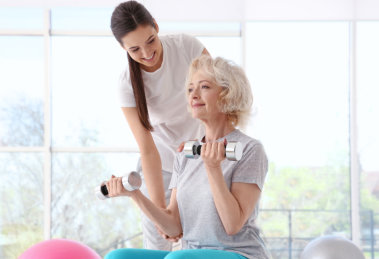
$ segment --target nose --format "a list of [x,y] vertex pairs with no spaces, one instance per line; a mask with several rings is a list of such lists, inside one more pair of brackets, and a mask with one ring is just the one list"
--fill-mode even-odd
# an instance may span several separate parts
[[198,87],[194,87],[190,95],[191,97],[191,99],[199,99],[200,97],[200,92]]
[[141,47],[142,54],[144,58],[148,58],[152,55],[151,54],[150,48],[146,47],[142,48]]

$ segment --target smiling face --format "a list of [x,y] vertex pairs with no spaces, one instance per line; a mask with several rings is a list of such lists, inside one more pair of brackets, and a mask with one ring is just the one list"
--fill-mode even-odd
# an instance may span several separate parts
[[132,59],[139,63],[142,69],[146,71],[151,72],[155,71],[160,68],[163,60],[163,49],[160,41],[158,35],[159,30],[157,24],[155,24],[156,29],[151,25],[139,25],[135,30],[130,32],[121,38],[122,45],[124,49],[128,52]]
[[187,88],[187,93],[188,103],[191,109],[192,117],[199,119],[203,121],[216,120],[221,116],[225,116],[225,114],[221,112],[221,110],[218,104],[218,101],[222,88],[214,83],[215,82],[200,69],[194,73],[189,81]]

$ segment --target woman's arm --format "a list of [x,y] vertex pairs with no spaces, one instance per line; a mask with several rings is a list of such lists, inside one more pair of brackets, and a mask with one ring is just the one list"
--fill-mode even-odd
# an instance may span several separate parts
[[157,207],[138,190],[131,193],[131,197],[136,203],[146,216],[155,223],[160,230],[170,237],[176,237],[182,234],[182,229],[178,207],[176,199],[176,188],[172,189],[170,202],[169,206],[165,209]]
[[147,188],[151,201],[159,207],[164,208],[166,207],[163,181],[162,172],[162,168],[161,159],[151,134],[151,132],[144,128],[139,118],[137,108],[133,107],[124,108],[122,110],[132,132],[135,138],[140,150],[141,157],[142,169],[144,176],[145,181]]
[[203,159],[208,177],[215,204],[217,210],[226,232],[229,236],[238,233],[251,215],[260,197],[261,191],[259,187],[255,184],[233,182],[231,185],[231,189],[229,190],[224,178],[221,167],[221,161],[225,159],[224,155],[225,153],[225,147],[223,142],[218,143],[207,143],[202,146],[201,155]]
[[170,203],[167,208],[162,208],[157,206],[150,200],[144,196],[140,190],[128,191],[123,187],[122,182],[122,177],[116,177],[112,176],[112,177],[106,184],[110,197],[114,197],[125,196],[131,197],[137,205],[147,217],[157,225],[159,229],[169,236],[174,237],[179,236],[182,232],[182,227],[181,225],[179,211],[176,198],[176,188],[173,189],[171,194]]

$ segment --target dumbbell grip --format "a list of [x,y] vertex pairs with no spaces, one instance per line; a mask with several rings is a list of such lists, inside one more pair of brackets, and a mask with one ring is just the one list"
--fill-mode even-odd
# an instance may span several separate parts
[[105,196],[107,196],[109,193],[106,185],[105,184],[100,187],[101,189],[101,193]]
[[[225,147],[225,155],[228,160],[237,161],[241,160],[242,154],[242,146],[240,142],[230,141]],[[190,140],[185,143],[183,151],[184,151],[186,157],[189,158],[198,158],[201,154],[201,147],[200,143],[196,140]]]
[[[129,191],[133,191],[139,189],[142,183],[142,181],[140,175],[136,172],[133,171],[122,177],[122,184],[125,189]],[[104,181],[101,185],[95,188],[95,192],[96,196],[100,199],[104,199],[108,198],[109,192],[106,185],[106,181]]]
[[203,146],[199,145],[198,146],[194,146],[193,149],[194,150],[193,153],[199,155],[201,155],[201,147]]

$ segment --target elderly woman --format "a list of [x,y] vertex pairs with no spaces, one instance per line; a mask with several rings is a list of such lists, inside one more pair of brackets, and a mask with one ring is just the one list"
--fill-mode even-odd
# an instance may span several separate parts
[[[205,125],[206,133],[202,138],[201,159],[187,159],[183,153],[179,153],[176,158],[173,170],[174,174],[171,181],[170,186],[172,193],[169,206],[165,209],[157,207],[138,190],[130,192],[124,189],[120,178],[112,178],[107,184],[110,196],[130,196],[140,208],[157,226],[164,233],[169,237],[175,237],[183,234],[183,250],[173,252],[141,249],[120,249],[110,252],[105,259],[138,258],[248,258],[260,259],[269,257],[263,241],[259,234],[259,230],[255,224],[258,213],[258,205],[267,170],[267,160],[263,146],[260,142],[242,133],[236,127],[246,122],[252,103],[252,95],[249,83],[243,70],[239,67],[222,58],[213,59],[207,55],[203,55],[192,62],[186,82],[188,107],[193,117],[198,119]],[[225,159],[225,144],[229,141],[239,141],[243,146],[243,154],[240,161],[230,161]]]

